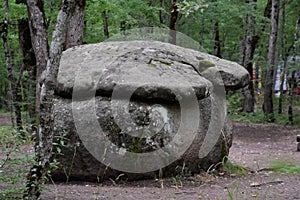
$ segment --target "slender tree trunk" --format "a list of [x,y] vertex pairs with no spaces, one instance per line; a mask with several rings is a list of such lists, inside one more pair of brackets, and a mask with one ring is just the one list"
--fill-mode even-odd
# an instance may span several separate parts
[[244,66],[245,56],[246,46],[245,39],[243,38],[241,38],[239,44],[239,64],[243,66]]
[[83,40],[84,30],[84,22],[85,10],[86,0],[75,0],[75,11],[73,12],[68,24],[66,40],[66,48],[69,48],[78,45],[82,44]]
[[[248,86],[243,89],[241,94],[243,106],[242,111],[249,112],[254,112],[255,104],[254,82],[252,75],[253,73],[253,62],[254,54],[260,37],[259,35],[255,35],[255,18],[252,14],[248,14],[247,19],[247,27],[245,39],[241,40],[240,45],[240,52],[244,54],[240,58],[240,62],[247,70],[250,75],[251,79],[251,80]],[[246,0],[246,1],[254,12],[256,10],[256,6],[257,0]]]
[[[296,82],[295,79],[295,75],[296,71],[293,71],[291,75],[291,79],[289,80],[290,84],[289,102],[288,111],[289,121],[292,125],[293,123],[293,99]],[[294,36],[294,41],[292,47],[293,45],[293,56],[292,60],[294,65],[296,64],[297,46],[296,45],[299,39],[299,34],[298,34],[300,23],[300,14],[299,14],[296,22]]]
[[176,44],[176,26],[178,18],[179,11],[178,13],[178,11],[177,0],[172,0],[171,11],[169,27],[170,30],[169,35],[170,39],[169,37],[169,43],[177,45]]
[[283,68],[280,74],[280,87],[279,91],[278,108],[278,114],[281,114],[282,112],[283,91],[284,85],[285,74],[287,61],[286,45],[285,30],[285,9],[286,0],[283,0],[282,2],[281,11],[282,9],[281,20],[281,33],[280,31],[281,39],[281,46],[282,52],[281,52],[283,63]]
[[214,48],[214,55],[220,58],[222,58],[221,53],[221,44],[219,30],[219,24],[217,20],[213,20],[212,22],[213,28],[213,32]]
[[[19,75],[17,81],[15,82],[15,86],[13,91],[14,93],[14,109],[15,107],[16,122],[17,128],[20,132],[23,128],[22,119],[22,112],[21,114],[22,109],[21,102],[22,104],[23,100],[21,92],[21,80],[23,75],[24,69],[25,68],[24,64],[22,64],[19,71]],[[24,133],[22,132],[21,131],[21,136],[24,137]]]
[[7,77],[9,82],[8,93],[9,93],[8,98],[9,96],[8,102],[9,108],[11,115],[11,122],[13,127],[15,126],[14,109],[14,93],[13,91],[14,87],[14,83],[15,81],[13,75],[13,67],[11,58],[11,54],[9,50],[8,39],[8,19],[6,18],[1,25],[2,29],[1,31],[1,35],[3,43],[3,47],[5,59],[5,61],[7,69]]
[[[159,10],[159,18],[160,24],[164,24],[164,18],[162,10]],[[161,9],[164,8],[164,0],[160,0],[160,7]]]
[[295,75],[296,71],[292,71],[291,74],[291,76],[289,82],[290,89],[289,93],[288,110],[288,115],[289,123],[292,124],[293,124],[293,101],[295,86]]
[[267,4],[265,9],[264,12],[264,16],[268,18],[271,18],[272,12],[272,3],[273,5],[272,0],[267,0]]
[[294,35],[293,50],[293,60],[294,64],[296,62],[297,48],[297,43],[299,39],[299,35],[298,31],[299,33],[300,19],[300,14],[299,14],[296,22]]
[[[39,143],[36,156],[36,162],[30,171],[28,176],[27,189],[24,195],[24,199],[39,199],[40,193],[40,187],[49,169],[50,161],[52,153],[53,143],[53,125],[52,106],[58,71],[59,63],[63,49],[64,49],[66,39],[67,25],[72,12],[74,12],[75,0],[63,0],[61,9],[58,14],[57,19],[57,23],[54,31],[52,36],[52,40],[49,59],[47,63],[45,74],[45,78],[43,82],[41,96],[41,102],[40,106],[41,112],[40,118],[39,133]],[[31,23],[37,23],[39,22],[33,21]]]
[[[22,61],[24,65],[25,70],[29,72],[28,73],[30,78],[26,81],[26,87],[27,85],[29,86],[25,88],[26,92],[30,95],[25,96],[24,98],[27,102],[27,106],[26,106],[30,119],[30,123],[31,125],[36,124],[35,103],[35,98],[32,98],[35,94],[36,69],[36,60],[31,41],[30,31],[28,19],[20,19],[19,21],[18,19],[19,40],[19,44],[20,50],[22,53],[23,59]],[[35,131],[37,130],[32,130]]]
[[282,105],[284,93],[283,89],[284,89],[285,76],[286,72],[287,61],[287,57],[285,56],[283,56],[283,67],[282,71],[280,75],[280,93],[278,101],[278,114],[281,114],[282,112]]
[[105,10],[104,10],[101,15],[102,15],[103,25],[104,35],[105,39],[108,39],[109,38],[109,34],[108,21],[107,11]]
[[269,43],[268,54],[267,59],[268,63],[264,85],[264,101],[263,108],[265,116],[267,120],[268,121],[272,122],[276,119],[274,118],[273,101],[273,81],[274,69],[276,54],[276,49],[278,32],[279,12],[279,0],[272,0],[271,24],[271,28],[270,32]]
[[10,101],[11,99],[10,105],[12,117],[11,118],[13,126],[15,121],[13,115],[14,113],[16,120],[16,125],[18,130],[22,130],[22,120],[21,109],[22,97],[20,93],[21,81],[21,80],[23,73],[24,68],[23,64],[20,68],[19,75],[17,80],[15,80],[13,73],[13,60],[12,62],[13,55],[9,49],[8,39],[9,13],[9,7],[8,0],[5,0],[5,11],[6,17],[3,23],[2,37],[4,50],[5,58],[7,67],[9,84]]
[[204,36],[205,32],[205,27],[204,20],[205,19],[201,18],[200,17],[201,25],[199,33],[199,43],[200,47],[203,47]]
[[38,118],[40,112],[40,108],[39,103],[40,101],[40,94],[42,79],[44,78],[42,75],[46,68],[48,57],[48,47],[47,30],[44,11],[43,2],[42,0],[26,0],[27,9],[28,13],[29,24],[32,44],[36,59],[36,67],[37,65],[36,72],[36,114]]
[[2,36],[3,45],[5,60],[6,65],[7,69],[7,74],[9,82],[9,107],[11,115],[11,121],[13,128],[15,125],[15,120],[14,115],[15,107],[14,109],[15,99],[14,94],[15,94],[14,90],[15,86],[15,82],[13,74],[13,68],[12,55],[9,49],[8,38],[9,18],[9,5],[8,0],[6,0],[4,1],[5,7],[5,18],[2,24],[1,36]]
[[126,21],[121,21],[120,24],[120,30],[121,34],[125,35],[126,29]]

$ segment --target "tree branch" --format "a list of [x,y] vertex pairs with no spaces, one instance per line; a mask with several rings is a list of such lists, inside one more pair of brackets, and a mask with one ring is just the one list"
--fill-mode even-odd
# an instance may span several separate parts
[[[63,0],[61,9],[57,17],[57,21],[55,29],[52,35],[52,42],[51,44],[49,58],[47,62],[45,74],[45,79],[43,79],[41,93],[41,102],[40,106],[41,112],[40,118],[39,135],[39,142],[36,151],[36,162],[30,171],[28,177],[26,188],[24,195],[24,199],[39,199],[40,193],[40,186],[43,182],[44,178],[47,174],[50,166],[50,162],[52,154],[53,144],[53,119],[51,114],[52,112],[52,104],[54,95],[54,91],[56,83],[59,63],[63,49],[64,49],[66,30],[69,18],[75,4],[75,0]],[[31,22],[35,23],[34,21]]]

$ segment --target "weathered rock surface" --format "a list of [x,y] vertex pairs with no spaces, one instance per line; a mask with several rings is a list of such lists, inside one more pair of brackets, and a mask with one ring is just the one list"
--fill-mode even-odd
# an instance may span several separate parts
[[[168,156],[172,162],[163,168],[163,175],[172,175],[178,173],[183,168],[190,173],[197,173],[221,161],[228,153],[232,139],[231,123],[226,119],[224,88],[232,90],[243,87],[248,84],[249,75],[245,69],[235,63],[223,60],[207,54],[165,43],[149,41],[132,41],[130,42],[111,42],[75,47],[64,52],[61,60],[54,104],[55,133],[58,138],[65,137],[66,146],[62,147],[62,154],[54,155],[62,166],[52,174],[54,179],[64,179],[68,176],[74,179],[95,181],[105,178],[117,178],[121,173],[123,178],[134,179],[149,177],[153,177],[158,174],[157,170],[153,172],[135,173],[131,169],[131,163],[126,167],[122,160],[128,153],[136,155],[151,153],[157,163],[166,161],[158,154],[162,152]],[[148,163],[143,163],[141,168],[154,169],[159,165],[152,161]],[[177,150],[183,141],[189,144],[181,155]],[[115,160],[109,161],[108,153],[115,154]],[[115,170],[115,166],[120,169],[124,168],[126,172]],[[148,162],[147,157],[140,160]],[[139,165],[138,161],[129,160]],[[120,161],[121,168],[117,167]],[[144,170],[138,168],[137,172]]]
[[79,86],[78,90],[85,92],[94,88],[99,96],[111,95],[113,90],[116,85],[120,84],[129,90],[135,85],[150,82],[150,86],[146,85],[141,88],[137,95],[144,98],[148,96],[161,98],[169,100],[170,90],[183,86],[177,84],[175,88],[173,80],[179,83],[189,82],[194,89],[196,94],[201,98],[205,97],[210,86],[206,79],[198,75],[201,74],[208,77],[216,78],[215,74],[209,73],[216,68],[221,74],[226,89],[230,89],[234,90],[242,87],[248,84],[249,78],[247,71],[236,63],[221,59],[211,55],[165,43],[153,41],[136,41],[132,42],[110,42],[95,44],[85,45],[70,49],[64,52],[61,60],[58,77],[57,94],[63,96],[71,98],[75,82],[75,77]]

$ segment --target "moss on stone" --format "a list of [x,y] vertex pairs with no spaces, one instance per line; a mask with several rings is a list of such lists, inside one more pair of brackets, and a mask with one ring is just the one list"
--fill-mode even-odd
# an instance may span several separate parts
[[199,63],[199,67],[204,68],[206,69],[211,67],[215,67],[215,64],[214,63],[207,60],[200,60]]

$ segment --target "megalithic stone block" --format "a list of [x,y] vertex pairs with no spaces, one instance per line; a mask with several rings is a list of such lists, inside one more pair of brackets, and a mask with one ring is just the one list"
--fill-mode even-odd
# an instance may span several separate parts
[[[64,52],[61,59],[53,108],[55,138],[65,138],[65,145],[60,147],[61,152],[54,155],[60,166],[57,170],[52,173],[52,179],[61,180],[68,178],[72,180],[95,181],[100,179],[117,178],[122,173],[122,178],[131,179],[152,178],[162,172],[164,176],[182,173],[198,173],[206,170],[211,166],[222,162],[223,158],[228,155],[232,142],[232,126],[226,115],[226,107],[225,90],[235,90],[246,86],[249,82],[249,74],[244,68],[236,63],[218,58],[209,54],[165,43],[153,41],[127,41],[125,42],[108,42],[80,46],[69,49]],[[141,173],[142,168],[133,171],[138,164],[154,171]],[[179,146],[184,146],[186,142],[190,142],[183,152],[178,152]],[[124,162],[123,158],[131,154],[131,160]],[[111,153],[115,153],[115,159],[110,157]],[[157,165],[162,169],[154,169]],[[124,166],[125,172],[119,168]]]

